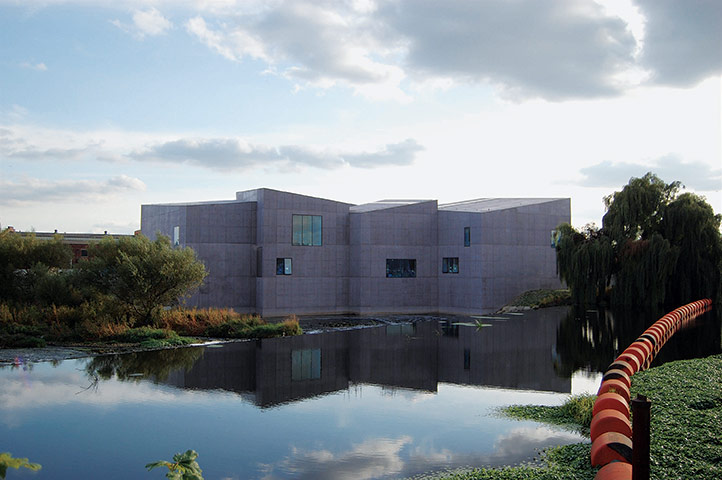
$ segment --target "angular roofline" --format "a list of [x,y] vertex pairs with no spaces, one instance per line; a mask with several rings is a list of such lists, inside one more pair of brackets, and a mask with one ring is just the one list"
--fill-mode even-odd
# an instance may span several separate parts
[[363,213],[398,208],[402,208],[414,205],[431,202],[437,202],[436,200],[430,199],[422,200],[400,199],[387,199],[353,206],[349,209],[350,213]]
[[516,197],[508,198],[482,198],[462,201],[444,204],[439,205],[439,211],[478,212],[485,212],[506,210],[514,208],[531,206],[563,200],[569,200],[569,197],[552,197],[544,198]]

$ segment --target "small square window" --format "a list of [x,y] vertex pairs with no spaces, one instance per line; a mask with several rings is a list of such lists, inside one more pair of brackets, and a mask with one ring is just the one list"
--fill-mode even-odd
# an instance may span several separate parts
[[464,227],[464,245],[465,247],[469,247],[471,243],[470,227]]
[[292,258],[277,258],[277,262],[276,275],[292,275]]
[[459,273],[459,261],[458,257],[444,257],[442,263],[442,273],[450,273],[455,274]]
[[88,250],[86,249],[81,249],[80,252],[81,257],[88,257]]

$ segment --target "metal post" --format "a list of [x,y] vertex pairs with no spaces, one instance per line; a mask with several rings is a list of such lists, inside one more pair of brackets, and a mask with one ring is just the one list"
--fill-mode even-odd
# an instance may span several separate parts
[[633,421],[632,430],[632,441],[633,445],[632,452],[632,480],[649,480],[650,476],[650,411],[651,403],[644,395],[637,395],[637,397],[631,401]]

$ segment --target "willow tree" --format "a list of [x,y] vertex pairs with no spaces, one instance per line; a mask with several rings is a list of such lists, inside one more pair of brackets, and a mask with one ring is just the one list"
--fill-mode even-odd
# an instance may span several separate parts
[[716,215],[703,198],[690,193],[679,194],[680,182],[667,184],[650,172],[641,178],[632,178],[624,189],[604,198],[607,211],[602,220],[602,228],[590,227],[580,232],[567,224],[560,226],[562,238],[557,247],[557,264],[560,277],[571,288],[573,301],[578,304],[592,304],[603,300],[620,305],[660,305],[666,303],[682,304],[702,298],[713,298],[719,302],[722,261],[722,237],[720,233],[720,215]]

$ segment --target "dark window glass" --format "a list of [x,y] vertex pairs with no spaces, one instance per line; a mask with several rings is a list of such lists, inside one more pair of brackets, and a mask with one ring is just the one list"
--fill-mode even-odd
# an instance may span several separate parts
[[465,247],[469,247],[471,243],[470,227],[464,227],[464,245]]
[[276,275],[292,275],[292,258],[277,258],[277,264]]
[[464,349],[464,369],[469,371],[470,367],[470,359],[471,361],[470,349]]
[[87,249],[81,249],[81,256],[83,257],[87,257],[88,255],[88,253]]
[[409,278],[416,277],[416,259],[386,259],[386,277],[391,278]]
[[459,272],[459,261],[458,257],[449,257],[443,258],[442,265],[442,273],[450,273],[455,274]]
[[300,246],[322,246],[322,216],[302,215],[293,215],[292,228],[292,244]]

